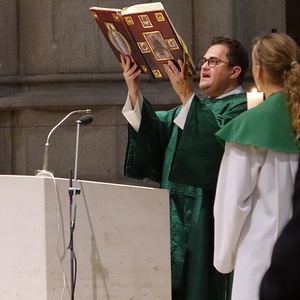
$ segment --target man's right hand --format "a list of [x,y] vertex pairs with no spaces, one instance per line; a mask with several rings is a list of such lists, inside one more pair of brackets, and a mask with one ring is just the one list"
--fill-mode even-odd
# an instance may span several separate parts
[[193,77],[189,75],[185,75],[185,71],[184,66],[185,68],[183,61],[179,59],[178,62],[179,70],[177,67],[174,63],[170,60],[167,65],[163,65],[165,66],[165,70],[168,76],[172,86],[175,92],[177,93],[181,100],[182,104],[185,104],[190,98],[193,94]]
[[131,101],[132,106],[134,109],[138,96],[139,85],[140,79],[141,69],[139,69],[137,63],[133,62],[132,61],[130,57],[120,54],[121,63],[123,68],[123,75],[128,88],[128,95]]

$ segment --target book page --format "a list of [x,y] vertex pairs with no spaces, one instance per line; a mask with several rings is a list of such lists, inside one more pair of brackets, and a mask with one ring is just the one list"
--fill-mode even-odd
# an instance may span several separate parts
[[153,3],[147,3],[134,5],[123,9],[122,11],[122,15],[130,14],[135,13],[147,12],[152,11],[159,10],[163,10],[164,8],[161,2],[157,2]]
[[95,7],[90,7],[90,8],[91,11],[96,10],[100,10],[98,11],[104,10],[102,11],[116,12],[120,12],[121,10],[122,9],[113,8]]

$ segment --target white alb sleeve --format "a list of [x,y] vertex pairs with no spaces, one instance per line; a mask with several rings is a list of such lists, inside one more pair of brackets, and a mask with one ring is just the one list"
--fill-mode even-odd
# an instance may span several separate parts
[[195,94],[194,93],[186,103],[185,105],[182,105],[182,107],[178,115],[174,120],[173,122],[180,128],[183,130],[190,107],[191,104]]
[[138,93],[138,98],[136,102],[136,104],[134,108],[132,108],[131,102],[129,97],[128,95],[125,103],[122,109],[122,113],[126,119],[129,124],[133,127],[136,132],[138,132],[140,126],[141,120],[141,114],[143,102],[143,97],[140,91]]

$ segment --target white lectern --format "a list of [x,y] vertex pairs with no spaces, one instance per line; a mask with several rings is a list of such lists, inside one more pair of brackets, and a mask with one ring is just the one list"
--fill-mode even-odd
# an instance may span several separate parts
[[[81,300],[134,300],[171,300],[169,217],[169,198],[167,190],[85,181],[78,180],[76,185],[82,191],[76,198],[76,224],[74,232],[74,249],[77,260],[77,279],[75,291],[75,299]],[[67,249],[70,235],[70,216],[69,207],[70,201],[68,192],[69,180],[37,177],[31,176],[0,176],[0,298],[7,300],[27,299],[34,300],[49,300],[70,299],[70,255]]]

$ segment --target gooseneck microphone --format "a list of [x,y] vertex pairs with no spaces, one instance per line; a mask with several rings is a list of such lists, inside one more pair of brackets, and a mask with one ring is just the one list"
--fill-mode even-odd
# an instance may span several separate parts
[[82,125],[87,125],[93,122],[93,118],[92,115],[88,114],[83,116],[78,120],[77,119],[76,123],[80,123]]
[[[49,133],[45,144],[45,149],[44,156],[43,169],[41,170],[37,170],[36,172],[36,176],[50,176],[54,175],[52,173],[48,171],[48,161],[49,157],[48,153],[49,147],[49,140],[52,133],[68,118],[72,115],[76,113],[84,113],[89,114],[91,113],[91,109],[87,109],[83,110],[76,110],[71,112],[67,115],[56,125],[55,125]],[[93,118],[89,115],[85,115],[79,119],[82,124],[86,122],[89,122],[88,124],[92,122]],[[92,120],[90,121],[90,117]],[[83,120],[80,119],[83,118]]]

